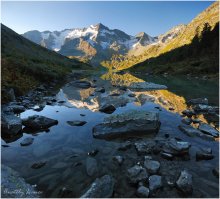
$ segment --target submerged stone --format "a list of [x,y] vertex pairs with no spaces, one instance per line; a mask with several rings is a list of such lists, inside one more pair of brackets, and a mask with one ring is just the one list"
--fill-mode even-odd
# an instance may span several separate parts
[[81,198],[108,198],[112,197],[114,186],[115,183],[113,178],[109,175],[104,175],[103,177],[99,178],[98,178],[94,181],[86,192],[86,193],[81,196]]
[[29,138],[25,138],[20,144],[22,146],[27,146],[32,144],[34,140],[34,138],[27,137]]
[[139,182],[147,179],[148,178],[148,174],[146,170],[146,169],[141,166],[137,165],[136,165],[132,167],[127,170],[128,174],[128,179],[129,177],[130,182],[135,184]]
[[144,186],[141,186],[137,189],[137,193],[136,193],[138,197],[143,198],[148,198],[149,194],[149,189],[148,188]]
[[88,122],[84,121],[80,121],[76,120],[77,121],[67,121],[68,124],[72,126],[82,126],[86,124]]
[[161,176],[157,175],[153,175],[149,177],[149,188],[151,192],[155,192],[156,190],[162,187],[162,181]]
[[95,175],[98,171],[97,163],[96,159],[89,157],[87,157],[86,162],[86,170],[88,175],[91,176]]
[[105,139],[110,138],[115,138],[125,136],[137,136],[141,134],[148,134],[157,133],[159,129],[160,126],[159,117],[158,113],[154,112],[140,111],[133,110],[123,113],[119,114],[110,116],[105,118],[103,123],[96,125],[93,129],[93,136],[96,138],[101,138]]
[[193,189],[192,184],[192,175],[190,174],[185,170],[184,170],[182,171],[181,171],[180,175],[177,181],[176,182],[177,188],[181,191],[186,195],[188,195],[192,194]]

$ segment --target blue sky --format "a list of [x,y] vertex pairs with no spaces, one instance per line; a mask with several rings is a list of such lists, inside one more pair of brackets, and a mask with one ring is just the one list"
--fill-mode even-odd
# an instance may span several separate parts
[[153,36],[161,34],[167,31],[174,26],[183,23],[189,23],[191,20],[212,3],[211,1],[187,1],[183,2],[179,1],[167,2],[150,1],[146,2],[143,1],[139,2],[97,2],[58,2],[54,1],[46,2],[3,2],[1,8],[2,9],[1,22],[15,31],[20,34],[30,30],[39,30],[41,31],[48,30],[52,31],[57,30],[62,30],[68,28],[79,28],[86,27],[92,24],[96,24],[100,22],[112,29],[119,29],[131,35],[133,35],[143,31]]

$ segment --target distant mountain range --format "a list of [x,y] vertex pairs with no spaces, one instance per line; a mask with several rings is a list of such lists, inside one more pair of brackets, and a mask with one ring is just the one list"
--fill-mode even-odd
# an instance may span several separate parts
[[141,32],[134,36],[129,35],[122,31],[117,29],[112,30],[100,23],[95,25],[92,25],[87,28],[81,28],[67,29],[60,31],[48,31],[40,32],[36,30],[26,32],[22,35],[28,39],[47,48],[55,51],[71,58],[76,58],[96,66],[101,65],[109,68],[113,67],[119,70],[128,68],[134,65],[152,57],[155,57],[161,54],[190,43],[197,33],[202,31],[203,27],[206,22],[213,28],[215,24],[219,21],[219,14],[218,2],[214,2],[211,6],[201,13],[187,25],[182,24],[174,27],[166,33],[155,37],[150,36],[147,33]]

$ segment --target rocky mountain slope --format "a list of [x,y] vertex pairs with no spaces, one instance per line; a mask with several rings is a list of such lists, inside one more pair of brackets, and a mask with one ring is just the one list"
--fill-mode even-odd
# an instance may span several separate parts
[[112,30],[102,24],[92,25],[90,27],[81,29],[68,29],[61,31],[56,31],[52,32],[48,31],[41,32],[37,31],[30,31],[23,34],[23,36],[47,48],[55,51],[63,55],[69,56],[71,58],[77,58],[83,61],[89,62],[93,65],[101,65],[108,68],[112,68],[117,70],[121,70],[129,68],[150,58],[158,56],[177,48],[191,43],[193,38],[197,35],[201,34],[206,23],[210,25],[212,30],[217,22],[219,21],[219,6],[218,2],[214,2],[213,4],[197,16],[187,25],[181,24],[174,27],[166,33],[156,37],[152,37],[145,33],[141,32],[135,36],[131,36],[117,29]]
[[16,94],[22,94],[42,83],[47,83],[51,82],[56,79],[56,80],[64,78],[65,75],[73,69],[82,68],[88,68],[89,66],[75,59],[69,59],[55,52],[51,51],[36,44],[26,39],[7,27],[1,23],[1,60],[2,88],[2,95],[4,98],[4,94],[9,88],[13,88]]
[[87,28],[81,28],[67,29],[60,31],[52,31],[54,32],[46,31],[42,32],[36,31],[30,31],[23,34],[23,36],[30,40],[47,48],[55,51],[63,55],[71,57],[76,57],[82,60],[90,61],[94,65],[98,65],[104,60],[108,60],[115,54],[120,54],[124,55],[130,51],[131,49],[135,49],[144,46],[146,46],[158,40],[156,38],[152,37],[142,32],[135,36],[131,36],[127,34],[122,31],[116,29],[112,30],[100,23],[99,24],[93,25]]

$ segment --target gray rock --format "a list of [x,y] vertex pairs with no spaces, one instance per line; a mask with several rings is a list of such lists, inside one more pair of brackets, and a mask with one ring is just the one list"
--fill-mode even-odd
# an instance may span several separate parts
[[149,172],[151,174],[155,174],[159,171],[160,167],[160,163],[158,161],[147,159],[145,157],[144,165],[147,170],[147,172]]
[[7,107],[13,112],[17,114],[18,113],[24,112],[25,111],[25,107],[21,105],[11,105]]
[[87,157],[86,162],[86,170],[88,175],[91,176],[95,175],[98,171],[98,168],[96,159],[89,157]]
[[103,139],[125,136],[137,136],[141,134],[154,134],[158,132],[160,126],[159,117],[158,113],[154,112],[139,111],[133,110],[131,110],[124,113],[114,115],[104,118],[104,122],[95,126],[93,129],[93,136],[96,138],[105,138]]
[[135,143],[135,147],[137,151],[137,152],[139,155],[146,154],[150,154],[153,150],[153,149],[156,145],[157,144],[153,141],[140,141],[142,142],[137,142]]
[[124,159],[122,156],[118,155],[117,156],[113,156],[113,160],[118,161],[116,162],[120,165],[123,163]]
[[112,197],[114,186],[115,183],[113,178],[111,176],[107,175],[104,176],[100,178],[98,178],[94,181],[86,192],[86,193],[81,196],[80,198],[108,198]]
[[128,174],[128,179],[129,177],[130,182],[135,184],[141,181],[143,181],[147,179],[148,178],[148,174],[146,170],[146,169],[141,166],[137,165],[136,165],[132,167],[127,170]]
[[167,86],[163,85],[161,85],[149,82],[133,82],[135,83],[131,83],[128,87],[129,89],[138,91],[142,91],[155,90],[162,90],[167,89]]
[[188,153],[189,149],[191,145],[189,142],[178,141],[175,139],[170,139],[169,143],[169,147],[173,150],[174,150],[176,154],[183,154]]
[[210,160],[214,158],[214,155],[210,154],[211,153],[206,153],[201,151],[197,151],[199,152],[196,152],[196,159],[197,161],[202,160]]
[[199,130],[191,126],[187,125],[179,125],[179,127],[178,125],[179,129],[187,135],[191,137],[197,136],[203,139],[207,140],[214,141],[214,137],[203,133]]
[[192,121],[195,125],[195,123],[200,123],[202,121],[199,119],[194,118],[196,119],[192,119]]
[[161,155],[164,159],[171,160],[173,159],[173,155],[169,153],[162,152]]
[[190,123],[191,125],[192,121],[190,118],[183,118],[181,121],[185,124],[189,125]]
[[114,106],[115,105],[110,104],[106,104],[102,106],[99,110],[101,112],[103,112],[109,114],[113,113],[116,109]]
[[192,175],[187,172],[188,171],[185,170],[181,171],[180,175],[177,181],[176,182],[177,188],[185,194],[188,195],[192,194],[193,190],[192,183]]
[[70,82],[70,86],[71,85],[78,88],[82,88],[86,89],[91,87],[91,83],[87,81],[75,80],[77,81]]
[[22,146],[27,146],[32,144],[34,140],[34,138],[27,137],[29,138],[25,138],[20,144]]
[[58,121],[53,119],[48,118],[44,116],[36,115],[32,115],[34,116],[30,116],[27,118],[22,120],[22,124],[27,127],[33,129],[46,129],[54,125],[57,125],[58,123]]
[[154,96],[152,96],[144,94],[140,94],[138,97],[138,99],[141,103],[142,105],[146,102],[154,102],[156,100]]
[[95,91],[96,92],[104,93],[105,92],[105,88],[101,87],[103,88],[96,88]]
[[157,190],[162,187],[162,181],[161,176],[157,175],[153,175],[149,177],[149,188],[151,192],[155,192]]
[[24,179],[20,177],[18,173],[10,168],[4,165],[1,165],[1,197],[4,198],[39,198],[40,196],[40,192],[39,192],[34,188],[30,184],[26,183]]
[[149,189],[148,188],[144,186],[141,186],[137,189],[137,193],[136,193],[138,197],[143,198],[148,198],[149,194]]
[[134,97],[137,96],[133,93],[129,93],[128,96],[130,97]]
[[217,112],[218,114],[219,110],[219,107],[215,107],[201,104],[198,104],[194,106],[194,110],[197,112]]
[[18,117],[15,116],[15,115],[8,113],[10,114],[3,113],[2,111],[1,116],[1,129],[3,134],[15,135],[21,131],[22,127],[22,120]]
[[189,116],[187,117],[191,117],[196,114],[195,113],[193,110],[187,110],[189,109],[185,110],[181,113],[184,115]]
[[84,121],[81,121],[77,120],[75,121],[67,121],[67,123],[71,126],[82,126],[86,124],[88,122]]
[[204,123],[200,123],[199,127],[197,128],[200,130],[205,133],[214,137],[219,137],[219,133],[216,129],[209,125]]
[[208,105],[208,99],[206,98],[198,98],[196,99],[192,99],[188,101],[189,104],[193,104],[193,105],[197,104],[201,104]]

